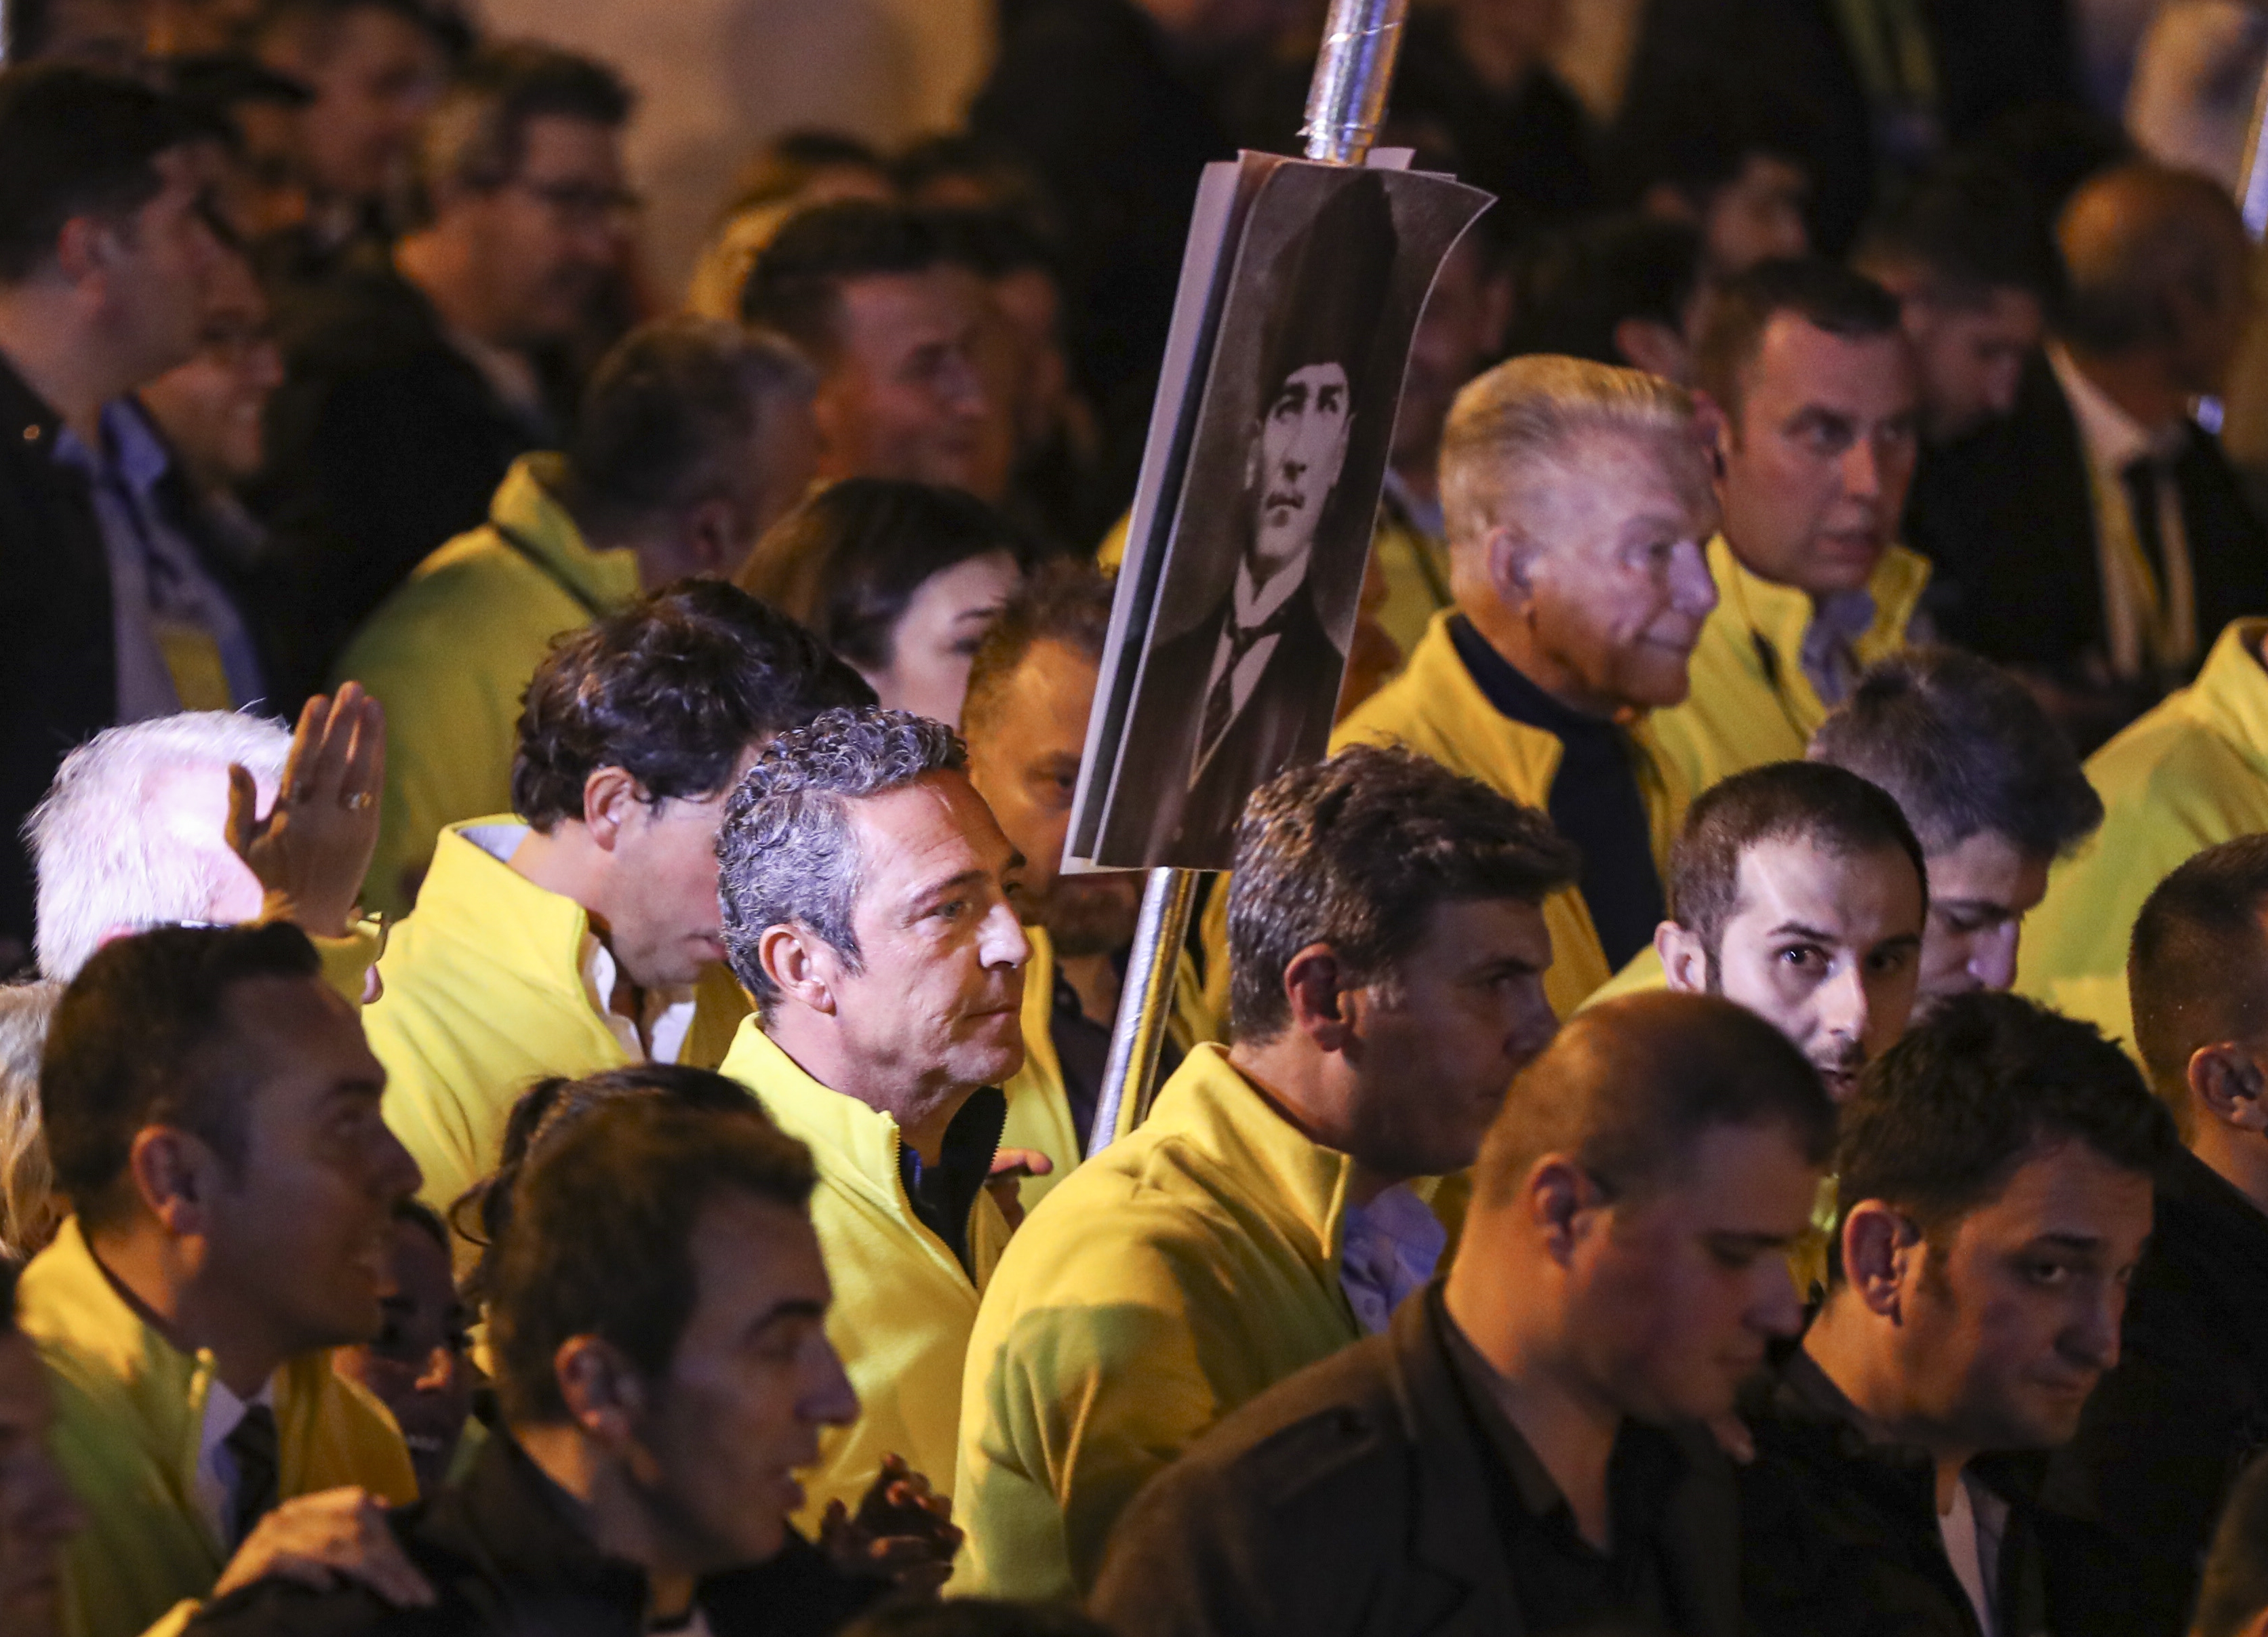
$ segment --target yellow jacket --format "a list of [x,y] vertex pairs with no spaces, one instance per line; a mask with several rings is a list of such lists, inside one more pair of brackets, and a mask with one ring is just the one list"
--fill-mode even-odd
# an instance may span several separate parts
[[986,1293],[968,1349],[954,1513],[968,1537],[952,1585],[956,1593],[1048,1601],[1079,1595],[1092,1586],[1111,1526],[1141,1485],[1224,1415],[1299,1369],[1359,1340],[1361,1332],[1338,1280],[1349,1158],[1311,1142],[1270,1108],[1214,1045],[1199,1046],[1162,1090],[1149,1119],[1055,1190],[1019,1232]]
[[[581,1076],[636,1061],[595,1008],[581,975],[589,916],[578,904],[530,883],[466,836],[467,831],[519,823],[507,816],[450,826],[442,833],[417,910],[394,930],[379,967],[384,993],[363,1015],[372,1048],[388,1072],[385,1116],[424,1171],[422,1197],[444,1214],[459,1195],[495,1168],[509,1111],[532,1082],[546,1075]],[[699,1013],[746,1004],[731,983],[712,978],[701,985],[696,1024],[681,1058],[691,1062],[704,1029]]]
[[2260,654],[2268,619],[2235,621],[2220,635],[2192,686],[2174,694],[2095,752],[2085,769],[2106,805],[2104,825],[2077,855],[2055,868],[2045,899],[2026,921],[2020,950],[2019,991],[2096,1023],[2109,1032],[2128,1027],[2123,1006],[2127,943],[2142,903],[2161,878],[2199,850],[2268,827],[2268,679]]
[[[1436,617],[1401,674],[1350,715],[1333,735],[1333,750],[1351,743],[1402,744],[1533,808],[1544,811],[1563,750],[1556,736],[1509,719],[1491,704],[1456,654],[1445,613]],[[1543,910],[1554,948],[1545,987],[1555,1012],[1564,1019],[1611,975],[1593,921],[1579,892],[1571,886],[1548,899]],[[1690,791],[1675,761],[1662,755],[1653,730],[1658,716],[1634,727],[1630,736],[1639,752],[1639,781],[1648,810],[1656,869],[1666,872],[1668,850],[1690,800]]]
[[[49,1447],[87,1515],[87,1527],[63,1550],[63,1637],[131,1637],[210,1592],[229,1554],[197,1503],[195,1484],[206,1399],[215,1376],[211,1354],[184,1354],[136,1314],[102,1273],[73,1217],[25,1272],[18,1296],[18,1323],[38,1346],[55,1407]],[[334,1375],[327,1353],[291,1360],[274,1378],[282,1499],[353,1484],[403,1505],[416,1499],[416,1480],[400,1435],[389,1413],[361,1388]]]
[[[1652,720],[1660,745],[1696,795],[1738,771],[1804,756],[1810,736],[1830,713],[1800,663],[1802,644],[1814,614],[1808,593],[1761,578],[1742,566],[1721,534],[1709,543],[1707,556],[1720,600],[1704,627],[1691,662],[1690,695],[1683,705],[1655,714]],[[1930,576],[1928,562],[1895,544],[1886,551],[1869,584],[1874,614],[1873,625],[1852,646],[1859,664],[1869,664],[1905,645],[1908,627]]]
[[554,495],[559,457],[532,454],[515,462],[492,499],[488,523],[439,547],[373,613],[338,661],[336,680],[357,679],[386,707],[387,745],[380,834],[364,894],[372,910],[405,914],[415,893],[404,885],[424,870],[443,826],[511,808],[511,773],[522,695],[555,637],[632,599],[639,589],[635,556],[627,550],[593,550]]
[[950,1490],[961,1398],[961,1373],[979,1297],[1008,1239],[1008,1225],[988,1192],[980,1193],[968,1225],[974,1282],[947,1246],[913,1213],[900,1171],[902,1138],[892,1117],[819,1083],[765,1034],[754,1016],[743,1022],[721,1071],[750,1089],[776,1124],[811,1148],[820,1179],[810,1212],[834,1289],[827,1329],[861,1401],[857,1422],[823,1435],[820,1464],[804,1479],[807,1500],[798,1523],[814,1534],[829,1500],[840,1499],[854,1510],[887,1453],[900,1454],[942,1493]]

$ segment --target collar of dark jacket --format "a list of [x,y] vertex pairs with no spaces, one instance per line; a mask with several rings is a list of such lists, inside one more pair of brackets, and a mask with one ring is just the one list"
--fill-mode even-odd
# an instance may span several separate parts
[[1450,1351],[1443,1281],[1435,1280],[1417,1300],[1403,1303],[1391,1320],[1392,1391],[1411,1446],[1424,1452],[1425,1481],[1414,1487],[1410,1551],[1433,1571],[1470,1589],[1470,1565],[1489,1560],[1498,1553],[1484,1472],[1478,1464],[1487,1439],[1465,1410]]
[[[1853,1464],[1853,1479],[1874,1489],[1891,1491],[1935,1524],[1935,1462],[1924,1450],[1885,1438],[1800,1347],[1786,1361],[1751,1420],[1760,1444],[1771,1444],[1810,1464],[1828,1460]],[[2007,1502],[2028,1506],[2036,1501],[2046,1463],[2044,1452],[1992,1452],[1972,1458],[1965,1470]]]
[[0,444],[12,449],[32,446],[49,452],[62,423],[58,414],[18,374],[4,355],[0,355]]

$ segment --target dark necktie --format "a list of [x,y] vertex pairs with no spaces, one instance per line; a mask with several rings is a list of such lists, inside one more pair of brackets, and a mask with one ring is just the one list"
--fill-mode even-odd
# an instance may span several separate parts
[[235,1476],[228,1507],[229,1547],[232,1551],[247,1538],[261,1518],[278,1504],[278,1434],[273,1410],[262,1403],[247,1406],[238,1424],[223,1443],[234,1463]]
[[1230,725],[1233,712],[1235,675],[1240,665],[1263,640],[1281,635],[1288,624],[1293,598],[1287,598],[1271,614],[1250,627],[1229,625],[1230,652],[1228,661],[1207,697],[1201,725],[1198,756],[1191,769],[1192,780],[1204,766]]
[[2161,473],[2157,461],[2146,456],[2132,462],[2120,473],[2133,519],[2135,535],[2150,571],[2161,610],[2169,596],[2160,507]]

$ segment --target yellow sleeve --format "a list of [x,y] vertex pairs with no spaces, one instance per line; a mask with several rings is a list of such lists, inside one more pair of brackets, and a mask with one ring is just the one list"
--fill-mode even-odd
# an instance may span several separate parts
[[342,938],[313,937],[320,959],[324,981],[359,1010],[364,1004],[370,974],[378,961],[383,941],[379,923],[369,919],[356,923]]

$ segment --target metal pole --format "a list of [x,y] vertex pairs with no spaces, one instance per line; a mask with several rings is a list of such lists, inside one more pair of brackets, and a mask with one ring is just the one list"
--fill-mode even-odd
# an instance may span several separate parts
[[1091,1133],[1088,1153],[1090,1157],[1138,1126],[1146,1116],[1160,1055],[1171,1017],[1179,953],[1187,933],[1198,871],[1159,868],[1149,872],[1129,964],[1130,984],[1121,1001]]
[[[1179,956],[1187,931],[1197,878],[1195,871],[1159,868],[1149,872],[1089,1143],[1090,1157],[1146,1117],[1160,1055],[1172,1011]],[[1357,165],[1367,156],[1382,120],[1409,0],[1333,0],[1307,105],[1306,155],[1314,161]]]

